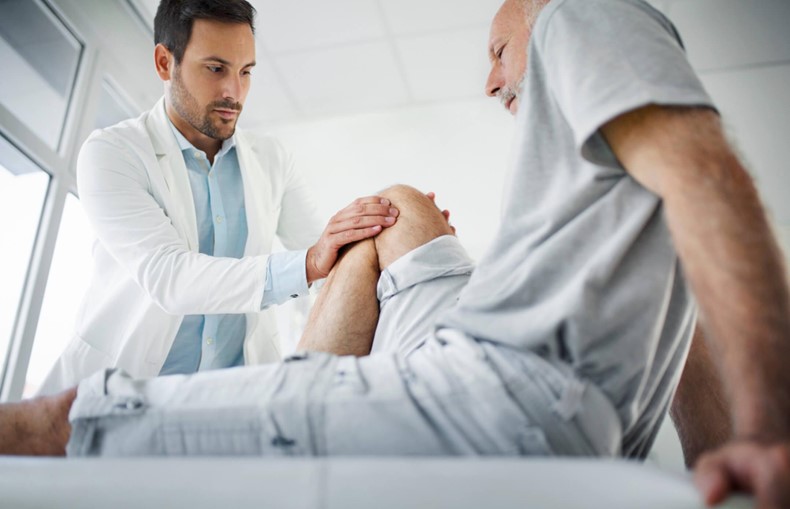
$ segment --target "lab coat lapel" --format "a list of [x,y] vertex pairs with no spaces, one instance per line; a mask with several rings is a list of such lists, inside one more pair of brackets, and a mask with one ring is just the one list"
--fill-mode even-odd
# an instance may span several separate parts
[[187,243],[190,250],[197,252],[199,248],[194,200],[184,160],[179,146],[173,134],[167,117],[163,97],[154,107],[146,122],[146,126],[156,154],[162,175],[172,198],[167,209],[167,213],[177,230],[186,237]]
[[259,159],[252,150],[243,131],[237,128],[236,137],[236,148],[243,182],[248,234],[245,250],[245,256],[259,255],[268,251],[264,245],[264,225],[262,219],[264,199],[268,184],[263,177],[264,173],[260,165]]

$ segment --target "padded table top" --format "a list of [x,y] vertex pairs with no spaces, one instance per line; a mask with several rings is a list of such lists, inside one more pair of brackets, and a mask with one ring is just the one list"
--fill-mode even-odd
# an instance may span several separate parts
[[[26,509],[31,508],[151,508],[155,507],[203,509],[225,507],[237,509],[262,507],[300,509],[410,508],[518,508],[703,509],[703,504],[689,479],[642,464],[618,460],[433,458],[335,458],[331,459],[191,458],[51,459],[0,457],[0,508]],[[735,497],[723,506],[732,509],[753,507],[749,498]]]

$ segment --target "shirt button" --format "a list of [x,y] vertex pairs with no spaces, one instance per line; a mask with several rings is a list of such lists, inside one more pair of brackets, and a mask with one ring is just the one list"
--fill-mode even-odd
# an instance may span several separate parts
[[214,338],[210,337],[209,336],[206,340],[206,344],[210,346],[211,345],[214,343]]
[[223,217],[218,215],[217,217],[216,215],[216,221],[219,225],[220,224],[223,222]]
[[203,155],[201,152],[196,151],[195,153],[194,151],[194,157],[197,159],[202,159]]

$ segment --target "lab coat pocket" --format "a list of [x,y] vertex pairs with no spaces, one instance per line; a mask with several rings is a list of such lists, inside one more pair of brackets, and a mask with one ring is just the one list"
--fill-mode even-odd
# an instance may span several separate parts
[[113,365],[113,358],[103,351],[86,342],[83,338],[75,334],[67,345],[63,352],[53,366],[38,390],[37,395],[46,395],[56,393],[78,384],[82,379],[99,370]]
[[164,447],[167,455],[189,455],[206,456],[229,455],[261,455],[262,451],[263,432],[261,422],[261,411],[253,407],[240,407],[242,408],[186,409],[167,413],[164,419],[162,430]]

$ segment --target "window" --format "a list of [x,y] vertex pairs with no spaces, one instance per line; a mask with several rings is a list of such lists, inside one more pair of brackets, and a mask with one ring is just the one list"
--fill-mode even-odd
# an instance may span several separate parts
[[0,342],[0,373],[5,364],[15,320],[28,268],[49,182],[49,176],[24,156],[4,138],[0,137],[0,232],[2,255],[0,266]]
[[[74,326],[79,306],[88,287],[92,272],[92,257],[91,252],[94,236],[78,199],[70,193],[66,200],[35,338],[28,368],[23,397],[29,397],[35,394],[53,365],[74,334]],[[99,106],[93,128],[107,127],[132,116],[131,109],[112,85],[106,79],[102,84]]]
[[92,265],[91,249],[94,236],[79,202],[74,195],[69,194],[66,200],[38,325],[28,368],[23,397],[28,397],[35,394],[52,366],[73,335],[75,320],[79,306],[90,282]]
[[3,77],[0,81],[0,103],[51,147],[57,149],[62,132],[83,46],[65,27],[43,3],[31,0],[3,0],[0,21],[0,59],[3,63]]
[[133,109],[110,82],[103,80],[99,101],[99,105],[94,123],[94,128],[98,129],[110,126],[134,116]]

